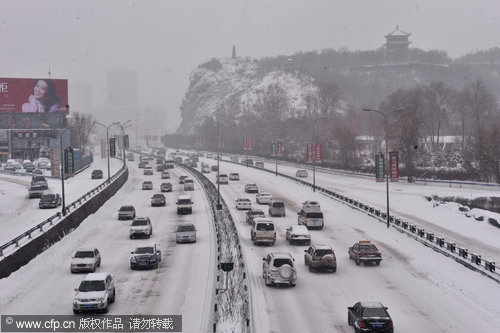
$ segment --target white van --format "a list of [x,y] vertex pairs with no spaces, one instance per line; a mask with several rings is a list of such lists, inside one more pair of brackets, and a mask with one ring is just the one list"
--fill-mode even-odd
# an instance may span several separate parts
[[298,213],[298,225],[304,225],[308,228],[312,229],[313,228],[319,229],[323,229],[324,225],[324,217],[319,204],[317,201],[305,201],[302,205],[302,209]]
[[182,214],[191,214],[192,212],[192,205],[193,203],[190,196],[188,195],[179,195],[176,202],[177,206],[177,214],[181,215]]
[[264,243],[267,244],[274,245],[276,241],[276,233],[274,224],[271,219],[263,218],[254,218],[252,222],[251,232],[251,239],[254,244]]

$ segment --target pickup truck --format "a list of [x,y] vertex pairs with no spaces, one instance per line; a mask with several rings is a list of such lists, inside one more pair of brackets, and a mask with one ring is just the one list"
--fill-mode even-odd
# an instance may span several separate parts
[[29,193],[29,198],[40,198],[42,197],[44,193],[45,187],[40,185],[31,185],[28,191]]

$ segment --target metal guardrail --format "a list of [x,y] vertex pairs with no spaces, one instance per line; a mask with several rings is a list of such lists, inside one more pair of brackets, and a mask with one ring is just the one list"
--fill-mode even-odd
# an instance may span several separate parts
[[[56,220],[56,224],[66,218],[62,216],[61,212],[58,212],[27,231],[18,236],[10,241],[0,246],[0,260],[4,255],[4,251],[9,248],[13,246],[17,248],[21,247],[20,242],[25,239],[31,240],[34,232],[38,231],[42,232],[42,233],[53,225]],[[109,184],[108,183],[108,179],[93,189],[89,191],[71,203],[66,206],[66,212],[69,213],[78,206],[82,205],[82,201],[86,201],[98,193],[106,187],[120,175],[125,169],[122,167],[116,174],[111,177]],[[45,226],[48,228],[44,230]]]
[[[401,232],[406,234],[414,239],[438,252],[451,258],[470,269],[480,273],[500,283],[500,274],[496,269],[496,262],[482,258],[482,255],[460,246],[453,242],[446,240],[444,236],[438,236],[431,232],[429,232],[420,226],[412,222],[390,215],[389,219],[392,226]],[[370,216],[385,224],[387,221],[387,213],[354,199],[325,188],[315,185],[316,191],[366,213]],[[250,167],[288,178],[301,184],[312,188],[314,185],[298,178],[271,170],[248,165]],[[228,160],[223,161],[241,165],[247,165],[242,163]]]

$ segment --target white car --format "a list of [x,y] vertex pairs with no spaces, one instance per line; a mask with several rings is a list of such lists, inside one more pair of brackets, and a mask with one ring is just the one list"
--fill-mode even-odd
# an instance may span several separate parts
[[80,272],[95,272],[96,268],[100,266],[101,262],[101,256],[97,248],[79,248],[72,257],[70,268],[71,273]]
[[37,160],[37,168],[40,169],[49,169],[51,168],[51,164],[49,159],[47,158],[42,157]]
[[183,223],[179,225],[178,226],[176,232],[176,243],[196,242],[196,227],[191,223]]
[[239,174],[237,173],[230,173],[229,176],[229,180],[236,180],[234,181],[240,180]]
[[74,297],[73,306],[73,310],[74,314],[89,311],[99,311],[105,313],[107,313],[109,309],[109,304],[114,302],[116,296],[114,280],[111,274],[107,273],[88,273],[81,282],[78,288],[75,288],[76,293]]
[[302,225],[294,225],[286,229],[286,238],[289,242],[290,245],[294,244],[298,244],[301,243],[305,245],[310,245],[311,243],[311,236],[309,231],[306,226]]
[[151,222],[149,218],[150,217],[142,217],[138,218],[135,218],[130,226],[129,233],[130,239],[134,238],[138,236],[144,236],[148,238],[152,235],[153,231]]
[[251,209],[251,203],[250,199],[246,198],[238,198],[236,201],[236,208],[239,210],[247,210]]
[[276,284],[283,285],[287,285],[293,287],[296,285],[297,275],[294,263],[294,259],[290,253],[270,252],[263,260],[263,276],[266,286],[271,286]]
[[256,196],[256,202],[260,204],[269,204],[271,201],[272,203],[272,195],[268,192],[259,192]]
[[227,175],[225,174],[218,174],[217,176],[216,183],[221,184],[227,184],[229,183],[229,179]]
[[296,171],[296,177],[304,178],[308,177],[308,173],[307,170],[301,169],[300,169]]

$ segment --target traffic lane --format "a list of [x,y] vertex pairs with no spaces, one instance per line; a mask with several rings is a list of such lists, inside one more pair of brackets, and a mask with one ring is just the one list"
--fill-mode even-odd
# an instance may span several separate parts
[[[204,206],[204,197],[200,191],[194,191],[194,199],[199,204],[194,210],[192,220],[198,226],[199,241],[194,244],[175,244],[175,227],[180,220],[188,220],[187,216],[181,218],[177,216],[175,205],[155,208],[145,206],[140,209],[145,215],[149,214],[153,222],[153,236],[149,239],[129,240],[128,235],[129,221],[117,221],[116,209],[124,203],[140,206],[149,200],[149,195],[137,187],[137,181],[129,182],[97,212],[84,221],[79,228],[11,276],[1,281],[2,289],[12,291],[1,296],[0,307],[2,313],[19,314],[72,314],[71,306],[74,293],[73,288],[77,287],[84,275],[69,273],[70,257],[79,246],[95,246],[102,252],[103,260],[98,272],[108,271],[114,275],[116,280],[117,302],[110,307],[110,314],[155,313],[159,307],[166,314],[185,314],[186,327],[192,326],[195,332],[199,329],[206,305],[206,294],[211,291],[202,281],[213,281],[211,267],[213,260],[213,233],[209,231],[210,225],[206,220],[208,206]],[[142,271],[130,271],[130,253],[138,244],[148,244],[158,242],[164,253],[164,261],[158,270]],[[130,179],[143,179],[132,168]],[[38,278],[35,282],[30,273],[36,271]]]
[[[343,282],[345,292],[334,296],[344,298],[343,307],[339,308],[340,315],[336,312],[332,315],[335,323],[324,322],[321,318],[302,318],[293,325],[300,325],[301,320],[323,322],[326,328],[345,322],[346,307],[352,305],[358,300],[365,300],[368,294],[370,299],[381,300],[388,299],[385,305],[391,307],[391,312],[396,314],[401,322],[423,326],[427,325],[430,330],[435,329],[434,321],[440,322],[444,330],[449,329],[449,322],[440,320],[441,317],[452,319],[457,312],[463,312],[464,316],[469,312],[464,305],[467,299],[451,297],[437,286],[443,282],[421,279],[430,271],[434,274],[441,274],[440,270],[434,271],[432,262],[418,264],[424,267],[413,267],[410,259],[420,261],[420,257],[431,256],[433,261],[439,261],[439,267],[445,267],[451,271],[457,270],[462,274],[473,274],[478,283],[489,284],[482,277],[458,265],[452,261],[417,243],[407,239],[392,229],[389,233],[378,223],[364,214],[354,211],[321,195],[324,211],[329,211],[327,223],[323,231],[310,231],[313,235],[313,242],[331,244],[336,252],[339,263],[338,273],[332,274],[321,274],[321,281],[309,282],[316,275],[308,272],[303,264],[298,266],[299,279],[292,295],[296,296],[294,303],[307,303],[308,296],[296,291],[303,283],[316,287],[320,290],[339,290],[336,286],[339,280]],[[247,257],[251,262],[247,263],[251,274],[258,278],[262,273],[262,259],[268,251],[292,251],[297,263],[297,254],[303,263],[303,255],[296,246],[288,246],[284,240],[284,231],[283,224],[296,224],[296,217],[285,223],[279,222],[286,219],[277,218],[278,234],[282,235],[274,247],[262,248],[253,246],[249,240],[249,227],[243,228],[244,224],[238,224],[240,234],[243,238],[248,237],[243,248],[250,249]],[[369,238],[373,234],[373,242],[384,247],[385,258],[381,266],[356,266],[347,257],[347,248],[361,239]],[[274,178],[267,179],[269,174],[263,172],[252,179],[249,172],[245,176],[246,180],[258,183],[264,190],[269,182],[274,193],[296,197],[292,201],[301,202],[312,197],[303,198],[299,187],[279,193],[285,186],[276,187]],[[267,310],[287,309],[292,299],[272,297],[266,297],[274,306],[267,303]],[[339,304],[330,304],[328,299],[323,299],[323,293],[319,292],[311,299],[311,303],[304,308],[314,308],[320,299],[332,308]],[[230,202],[240,195],[241,184],[237,184],[226,200]],[[477,320],[484,320],[486,316],[476,311]],[[409,316],[400,309],[413,309],[413,314]],[[237,220],[243,220],[242,212],[236,212]],[[415,290],[407,291],[409,285],[421,287]],[[226,199],[226,189],[231,187],[231,182],[229,187],[220,187]],[[369,280],[364,274],[369,268],[371,276]],[[470,326],[468,318],[462,324],[466,327]],[[292,308],[290,313],[296,313],[300,309]],[[274,323],[280,318],[274,318],[269,322]],[[470,295],[476,293],[468,287]],[[394,245],[392,238],[399,239]],[[288,325],[288,321],[277,326]],[[404,242],[398,245],[402,236]],[[421,293],[419,289],[429,291]],[[333,278],[334,285],[329,285]],[[296,315],[292,319],[301,317]]]

